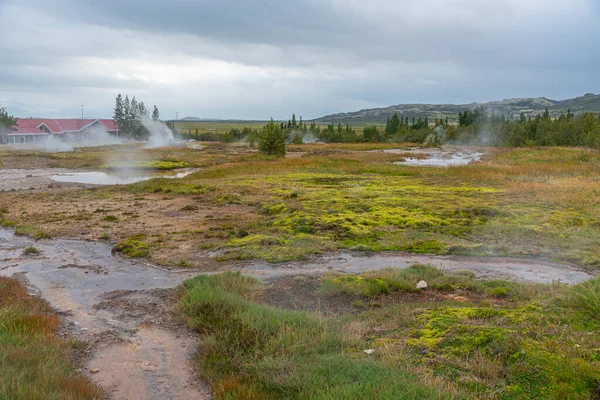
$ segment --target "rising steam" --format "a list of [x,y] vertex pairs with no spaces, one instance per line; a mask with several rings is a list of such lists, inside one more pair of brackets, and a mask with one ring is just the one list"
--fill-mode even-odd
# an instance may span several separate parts
[[146,148],[154,148],[170,146],[176,144],[173,133],[165,124],[159,121],[154,120],[145,117],[141,119],[142,125],[148,130],[149,134],[148,144],[147,144]]

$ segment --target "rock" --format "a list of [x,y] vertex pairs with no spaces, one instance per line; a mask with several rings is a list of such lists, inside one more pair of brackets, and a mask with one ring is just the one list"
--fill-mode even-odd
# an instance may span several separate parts
[[368,350],[364,350],[364,354],[365,353],[368,355],[370,355],[374,353],[376,351],[373,349],[366,349]]
[[416,289],[424,289],[428,287],[427,283],[425,281],[421,280],[421,281],[417,283],[416,287],[418,288]]
[[155,369],[155,367],[151,365],[149,361],[146,360],[141,363],[140,364],[140,368],[145,371],[151,371]]
[[99,372],[99,369],[97,368],[90,368],[89,371],[94,374]]

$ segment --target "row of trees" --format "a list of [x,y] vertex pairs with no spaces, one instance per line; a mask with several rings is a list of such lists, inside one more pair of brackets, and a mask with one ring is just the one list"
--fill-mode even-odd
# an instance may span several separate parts
[[479,113],[478,117],[456,130],[453,135],[447,136],[446,140],[462,143],[470,143],[500,146],[528,146],[532,145],[547,146],[586,146],[600,149],[600,116],[593,113],[587,113],[576,116],[569,111],[560,114],[558,118],[551,118],[547,109],[545,112],[534,117],[527,117],[522,114],[518,120],[510,120],[502,116],[496,116]]
[[[361,129],[349,125],[335,124],[320,126],[313,121],[308,125],[302,118],[296,119],[295,113],[287,122],[271,121],[261,129],[246,127],[242,129],[233,129],[225,134],[209,132],[185,135],[198,140],[215,140],[227,142],[246,141],[252,145],[260,144],[263,135],[272,136],[273,130],[283,137],[283,142],[297,144],[305,142],[319,141],[328,143],[387,142],[406,142],[435,144],[442,143],[501,146],[554,145],[600,147],[600,116],[590,113],[577,116],[568,111],[553,120],[547,110],[534,118],[522,115],[516,120],[489,113],[482,107],[459,112],[457,125],[449,123],[447,118],[436,119],[431,124],[427,117],[417,119],[394,115],[386,122],[385,126],[377,125],[366,126]],[[282,148],[279,143],[276,148]]]
[[[131,99],[126,94],[124,99],[121,94],[118,94],[115,100],[115,105],[113,118],[118,127],[121,136],[129,137],[138,140],[143,140],[148,138],[149,132],[141,121],[150,118],[150,111],[142,100],[138,102],[134,95]],[[160,119],[160,114],[156,105],[154,105],[151,115],[152,120],[157,121]]]

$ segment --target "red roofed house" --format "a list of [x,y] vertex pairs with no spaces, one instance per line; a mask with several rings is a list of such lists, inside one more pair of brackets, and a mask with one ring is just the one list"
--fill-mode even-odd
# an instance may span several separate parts
[[17,118],[17,124],[13,127],[13,131],[9,132],[3,136],[0,136],[0,142],[9,143],[25,143],[43,141],[47,139],[50,135],[57,135],[67,140],[78,140],[90,138],[99,130],[105,131],[112,135],[118,136],[118,129],[113,119],[57,119],[35,118]]

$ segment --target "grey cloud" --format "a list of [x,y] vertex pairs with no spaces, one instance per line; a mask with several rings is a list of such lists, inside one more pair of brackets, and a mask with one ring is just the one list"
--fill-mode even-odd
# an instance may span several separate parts
[[[600,57],[600,8],[595,0],[550,1],[526,0],[275,0],[246,1],[238,0],[119,0],[0,0],[0,101],[34,105],[40,109],[49,109],[47,93],[56,93],[54,104],[66,106],[88,96],[93,98],[95,110],[109,109],[115,92],[134,92],[166,107],[164,114],[180,113],[204,116],[252,118],[283,117],[296,110],[306,117],[317,117],[324,113],[407,102],[465,102],[515,96],[540,95],[566,97],[599,90],[600,80],[596,72]],[[215,62],[224,62],[231,76],[220,74]]]

